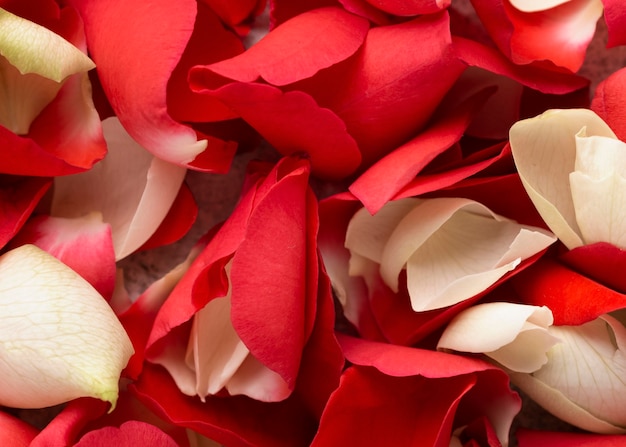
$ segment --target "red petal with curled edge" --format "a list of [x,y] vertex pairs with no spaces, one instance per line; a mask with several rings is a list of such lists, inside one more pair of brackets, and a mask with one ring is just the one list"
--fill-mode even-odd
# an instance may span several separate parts
[[221,20],[232,28],[234,28],[241,23],[254,17],[262,12],[265,6],[266,0],[240,0],[236,1],[228,0],[201,0],[201,2],[206,4],[219,16]]
[[598,85],[591,103],[591,109],[599,115],[609,126],[622,141],[626,140],[626,68],[622,68],[612,74]]
[[462,104],[455,109],[438,120],[416,137],[411,140],[381,159],[360,176],[350,187],[350,191],[361,201],[371,214],[376,213],[387,202],[393,198],[402,188],[406,187],[425,166],[437,156],[448,149],[456,142],[460,140],[468,126],[474,114],[484,102],[486,95],[480,94]]
[[604,16],[608,29],[609,36],[607,46],[609,48],[626,44],[626,11],[623,6],[623,2],[620,0],[602,0],[604,7]]
[[547,431],[531,430],[524,428],[520,428],[516,433],[519,447],[570,447],[574,446],[579,447],[620,447],[626,444],[626,435],[602,435],[586,433],[553,432]]
[[79,218],[63,218],[40,215],[29,220],[17,236],[11,241],[10,246],[15,247],[25,244],[33,244],[54,256],[68,266],[91,284],[108,301],[112,296],[115,284],[116,265],[110,226],[101,220],[101,216],[89,215]]
[[512,61],[518,64],[525,64],[533,62],[546,60],[574,72],[579,70],[585,58],[586,50],[595,33],[596,23],[602,13],[602,7],[595,2],[600,0],[571,0],[558,6],[542,11],[531,13],[525,13],[518,10],[507,2],[503,2],[504,8],[513,26],[510,42]]
[[300,0],[296,2],[292,0],[270,0],[270,29],[273,29],[283,23],[305,12],[316,9],[326,7],[340,7],[341,5],[338,0]]
[[[198,140],[195,130],[174,120],[167,111],[167,84],[190,39],[194,27],[197,10],[196,0],[182,0],[174,2],[166,0],[157,0],[147,3],[140,0],[99,0],[87,2],[72,0],[84,19],[90,55],[96,64],[100,81],[113,109],[128,132],[139,144],[161,159],[180,165],[192,165],[197,169],[222,172],[227,171],[234,154],[234,145],[212,137]],[[168,27],[164,33],[164,23]]]
[[[371,29],[361,50],[355,56],[350,69],[337,80],[339,86],[328,107],[335,111],[345,122],[349,132],[357,141],[362,152],[364,168],[369,166],[379,158],[408,140],[427,122],[445,94],[465,68],[452,54],[448,15],[444,12],[425,16],[397,25],[379,27]],[[420,42],[420,50],[415,52],[415,42]]]
[[510,78],[526,86],[544,93],[561,94],[572,92],[588,86],[589,81],[583,77],[572,74],[549,70],[532,65],[515,65],[495,49],[465,38],[456,36],[452,38],[455,51],[459,59],[468,65],[478,67]]
[[19,230],[24,224],[41,198],[50,187],[52,183],[51,179],[45,178],[26,178],[0,175],[0,248],[4,247]]
[[626,293],[626,277],[624,273],[626,270],[626,251],[619,248],[608,243],[601,242],[593,244],[581,246],[565,252],[559,257],[563,262],[578,271],[608,287],[622,293]]
[[320,107],[308,94],[297,91],[284,93],[276,87],[263,84],[232,83],[213,91],[206,91],[207,94],[217,98],[234,110],[275,148],[286,156],[292,153],[306,153],[309,158],[313,172],[318,176],[335,179],[343,178],[355,171],[362,160],[356,143],[347,131],[344,122],[330,110]]
[[320,70],[344,60],[354,54],[362,44],[368,31],[369,25],[365,19],[348,13],[341,9],[329,7],[306,12],[293,18],[273,30],[257,43],[242,54],[229,59],[206,66],[198,67],[193,70],[211,71],[224,77],[243,82],[251,82],[261,78],[271,84],[280,86],[292,83],[312,76]]
[[90,431],[83,436],[74,446],[77,447],[108,447],[114,445],[117,447],[135,447],[138,445],[148,445],[164,447],[178,447],[178,443],[168,435],[154,425],[138,421],[132,420],[123,423],[120,427],[105,427]]
[[578,273],[562,264],[550,259],[542,259],[526,270],[511,278],[512,283],[519,298],[523,303],[540,306],[545,305],[552,310],[555,325],[580,325],[592,320],[603,314],[626,307],[626,295],[617,292]]
[[383,445],[406,446],[434,446],[441,447],[450,445],[450,439],[457,408],[462,399],[475,385],[477,379],[475,375],[469,374],[441,379],[430,379],[416,375],[408,377],[394,377],[386,375],[374,369],[361,366],[353,366],[344,373],[339,387],[332,395],[320,422],[320,427],[311,447],[323,447],[333,445],[348,445],[371,446]]

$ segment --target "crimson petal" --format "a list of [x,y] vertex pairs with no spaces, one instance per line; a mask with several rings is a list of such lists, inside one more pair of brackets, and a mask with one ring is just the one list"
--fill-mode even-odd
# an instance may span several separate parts
[[609,126],[622,141],[626,140],[626,70],[624,68],[616,71],[598,85],[593,99],[591,105],[591,109],[597,113]]
[[602,0],[604,7],[604,18],[607,24],[609,36],[607,46],[608,48],[626,44],[626,12],[623,7],[623,2],[619,0]]

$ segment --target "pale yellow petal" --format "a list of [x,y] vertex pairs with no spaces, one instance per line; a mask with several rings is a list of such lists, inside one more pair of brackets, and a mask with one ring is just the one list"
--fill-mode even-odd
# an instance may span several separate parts
[[512,6],[520,11],[529,13],[547,10],[560,5],[570,2],[572,0],[509,0]]
[[113,241],[117,260],[122,259],[136,250],[152,236],[167,214],[184,180],[186,169],[158,159],[138,145],[126,132],[116,118],[109,118],[102,123],[109,151],[106,157],[88,172],[56,178],[52,206],[52,214],[56,216],[69,217],[77,217],[96,210],[102,213],[104,221],[111,224]]
[[569,109],[565,110],[550,110],[536,117],[520,121],[513,125],[510,131],[510,144],[515,162],[522,181],[535,206],[551,230],[570,249],[583,245],[575,214],[569,178],[569,174],[575,170],[576,148],[575,135],[582,129],[586,127],[587,134],[616,138],[611,129],[592,111],[585,109]]
[[120,374],[133,352],[132,344],[119,321],[107,303],[89,283],[60,261],[35,246],[25,245],[5,253],[0,259],[0,314],[2,335],[0,343],[0,372],[3,382],[0,392],[0,404],[20,408],[40,408],[59,404],[80,397],[89,396],[110,402],[114,408],[117,399]]

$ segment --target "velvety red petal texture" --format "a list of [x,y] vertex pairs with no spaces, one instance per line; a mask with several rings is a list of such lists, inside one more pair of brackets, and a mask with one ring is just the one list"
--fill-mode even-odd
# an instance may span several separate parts
[[309,158],[314,173],[320,177],[336,179],[345,177],[355,171],[360,164],[361,158],[356,142],[347,131],[344,122],[330,110],[320,107],[308,94],[297,91],[284,93],[276,87],[263,84],[241,83],[232,83],[206,94],[216,97],[233,110],[255,129],[275,148],[285,156],[293,153],[306,154]]
[[547,306],[552,310],[555,325],[580,325],[592,320],[603,314],[626,307],[626,296],[596,282],[553,260],[545,258],[510,280],[520,300],[524,303],[539,306]]
[[158,428],[145,422],[135,421],[127,421],[119,427],[106,427],[88,432],[73,446],[80,447],[109,447],[113,445],[121,447],[135,447],[138,445],[147,445],[165,447],[178,447],[178,444],[173,439]]
[[210,8],[216,12],[222,21],[232,27],[235,27],[261,13],[265,6],[266,0],[240,0],[236,1],[224,0],[201,0],[201,2],[207,4]]
[[320,8],[299,15],[274,29],[259,42],[240,55],[202,68],[228,78],[242,82],[252,82],[260,77],[271,84],[279,86],[289,84],[310,77],[320,70],[326,68],[343,60],[355,53],[362,44],[369,27],[368,22],[360,17],[350,14],[339,8]]
[[441,117],[416,137],[401,146],[378,161],[364,173],[350,186],[350,190],[364,205],[370,213],[374,214],[387,202],[391,199],[404,187],[431,161],[437,156],[448,149],[462,137],[475,112],[484,101],[484,97],[475,97],[472,101],[468,101]]
[[332,445],[357,445],[365,447],[373,447],[382,445],[447,447],[450,443],[450,435],[455,412],[461,399],[475,384],[476,379],[472,374],[441,379],[429,379],[422,376],[395,377],[386,375],[373,368],[355,366],[348,369],[343,375],[338,390],[332,395],[321,422],[319,430],[311,446],[322,447]]
[[33,244],[54,256],[72,269],[86,280],[107,300],[111,298],[115,285],[116,266],[110,225],[102,222],[101,217],[93,215],[82,218],[62,218],[39,215],[28,221],[20,232],[11,242],[10,247],[15,247],[25,244]]
[[519,447],[622,447],[626,441],[626,436],[620,435],[600,435],[585,433],[577,433],[538,431],[524,429],[519,429],[516,434]]
[[564,252],[559,259],[575,270],[582,273],[590,278],[619,292],[626,293],[626,278],[623,273],[626,269],[626,251],[607,243],[597,243],[580,247]]
[[[96,64],[100,81],[113,109],[128,132],[138,143],[158,157],[176,164],[189,165],[197,158],[193,166],[197,169],[224,172],[228,169],[235,149],[233,144],[208,136],[199,140],[194,130],[174,120],[167,111],[167,84],[191,37],[198,8],[194,0],[172,2],[165,0],[154,1],[147,3],[137,0],[95,1],[85,2],[73,0],[84,19],[90,55]],[[163,24],[168,24],[165,34]]]
[[[362,166],[367,167],[388,152],[409,140],[426,123],[445,94],[465,68],[452,54],[448,13],[441,13],[423,16],[401,24],[370,29],[362,49],[356,55],[350,66],[336,85],[329,103],[324,105],[336,112],[345,122],[349,133],[356,139],[363,157]],[[414,42],[420,42],[420,51],[415,51]]]
[[41,198],[50,187],[52,183],[50,179],[44,178],[37,178],[17,177],[4,175],[0,175],[0,217],[0,248],[4,247],[9,241],[19,230],[24,224]]
[[0,412],[0,445],[19,447],[28,447],[39,431],[34,427],[19,419],[4,412]]
[[604,7],[604,18],[607,24],[609,36],[607,47],[612,47],[626,44],[626,12],[623,7],[623,3],[619,0],[602,0]]
[[626,141],[626,69],[619,69],[598,85],[591,103],[591,109],[599,115],[609,126],[622,141]]
[[342,6],[338,0],[303,0],[296,2],[289,0],[270,0],[270,29],[272,29],[292,18],[307,11],[330,6],[339,7]]
[[586,87],[590,83],[586,78],[572,74],[544,69],[534,65],[516,65],[495,49],[474,41],[456,36],[453,39],[455,50],[460,60],[471,66],[479,67],[497,74],[503,75],[524,85],[544,93],[561,94],[572,92]]

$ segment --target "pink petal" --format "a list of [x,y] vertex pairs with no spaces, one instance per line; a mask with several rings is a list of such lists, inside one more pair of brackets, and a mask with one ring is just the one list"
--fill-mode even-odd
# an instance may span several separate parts
[[231,83],[213,92],[207,93],[219,99],[226,104],[262,135],[272,146],[285,155],[293,153],[306,153],[310,159],[312,168],[317,175],[328,178],[342,178],[354,172],[360,163],[360,153],[354,140],[348,133],[342,120],[329,110],[318,106],[308,94],[298,91],[283,93],[278,88],[262,84]]
[[568,93],[586,87],[590,81],[582,77],[571,74],[543,69],[532,65],[515,65],[496,50],[476,42],[460,37],[453,37],[454,46],[460,60],[471,66],[475,66],[512,79],[526,86],[545,93],[559,94]]
[[91,431],[86,434],[74,445],[77,447],[108,447],[112,445],[123,447],[134,447],[140,444],[167,447],[177,447],[178,445],[173,439],[158,428],[153,425],[144,422],[136,421],[129,421],[122,424],[119,428],[115,427],[105,427]]
[[623,7],[623,3],[619,0],[602,0],[604,7],[604,18],[607,24],[609,36],[607,47],[609,48],[620,45],[626,44],[626,14]]
[[312,76],[317,72],[341,61],[354,54],[362,44],[369,26],[367,21],[337,8],[323,8],[307,12],[297,16],[271,31],[268,35],[241,55],[207,66],[196,69],[209,70],[228,78],[242,82],[252,82],[261,77],[270,84],[281,86]]
[[523,303],[540,306],[545,305],[549,307],[553,313],[555,325],[580,325],[592,320],[605,313],[626,307],[626,296],[602,285],[580,274],[553,260],[543,259],[527,270],[515,276],[511,280],[516,292]]
[[464,103],[450,113],[439,119],[419,135],[381,159],[360,176],[348,189],[357,197],[372,214],[376,213],[385,203],[393,198],[403,187],[407,186],[424,167],[438,155],[451,147],[454,143],[459,141],[475,112],[482,103],[484,94]]
[[[215,138],[198,139],[194,130],[173,120],[167,110],[167,83],[189,40],[193,30],[197,8],[195,0],[185,0],[174,3],[166,0],[153,1],[148,5],[138,0],[128,1],[124,0],[110,1],[80,2],[75,0],[76,5],[84,19],[88,45],[104,90],[113,108],[123,125],[137,142],[158,157],[175,164],[188,165],[201,153],[208,152],[194,165],[199,169],[222,171],[227,170],[234,151],[233,145]],[[167,23],[167,33],[163,33],[163,23]]]
[[609,126],[615,133],[620,140],[626,140],[626,120],[622,119],[626,116],[626,69],[621,69],[616,71],[598,85],[592,101],[591,107]]
[[51,180],[44,178],[26,178],[7,176],[0,176],[0,214],[2,217],[0,220],[0,248],[7,244],[10,240],[24,224],[41,198],[49,188],[51,184]]
[[27,244],[33,244],[53,255],[89,282],[107,300],[111,298],[115,284],[116,267],[110,226],[102,222],[101,216],[92,214],[79,218],[62,218],[40,215],[30,220],[12,242],[10,246],[17,246]]

